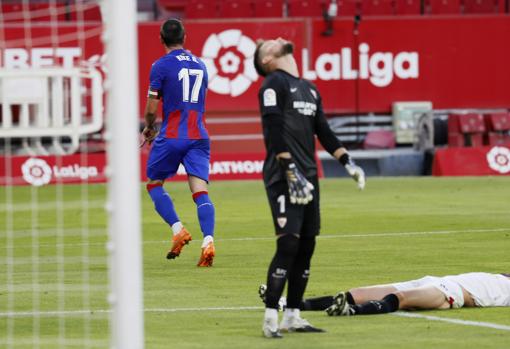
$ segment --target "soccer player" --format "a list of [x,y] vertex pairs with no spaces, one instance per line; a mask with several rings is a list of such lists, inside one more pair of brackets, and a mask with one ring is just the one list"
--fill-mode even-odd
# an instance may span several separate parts
[[[143,133],[145,141],[152,144],[147,166],[147,189],[158,213],[171,228],[173,232],[172,245],[166,256],[169,260],[179,256],[182,249],[192,238],[179,219],[170,196],[163,187],[164,180],[175,175],[181,163],[188,174],[188,180],[193,199],[196,204],[199,223],[203,234],[202,251],[197,265],[201,267],[212,267],[215,250],[213,241],[215,217],[215,210],[208,194],[208,185],[210,150],[210,141],[204,121],[205,101],[208,78],[206,67],[201,60],[183,48],[186,35],[182,23],[176,19],[169,19],[162,24],[160,31],[160,39],[166,50],[166,54],[153,63],[151,70],[147,104],[145,111],[145,126]],[[161,98],[163,102],[163,121],[159,133],[155,126],[158,103]]]
[[[334,296],[328,296],[305,299],[300,306],[300,310],[325,310],[331,316],[337,315],[345,316],[388,313],[402,309],[406,310],[419,309],[447,309],[465,307],[487,307],[510,306],[510,274],[494,274],[478,272],[439,277],[433,276],[426,276],[420,279],[383,285],[379,285],[355,288],[345,292],[341,292]],[[259,294],[263,300],[266,290],[266,285],[260,285]],[[285,307],[285,299],[281,298],[280,303],[281,308]]]
[[[319,233],[320,224],[319,205],[319,190],[315,157],[315,135],[324,148],[343,164],[349,173],[357,182],[360,189],[365,186],[364,171],[352,161],[347,151],[331,130],[323,112],[320,94],[312,83],[300,78],[296,62],[293,55],[293,44],[281,38],[275,40],[259,41],[254,54],[254,63],[256,71],[265,78],[259,93],[259,101],[262,120],[264,139],[267,152],[263,169],[264,182],[273,218],[277,238],[275,254],[268,268],[267,279],[266,307],[262,329],[264,336],[272,338],[281,338],[281,331],[298,332],[324,332],[300,317],[299,307],[309,278],[310,263],[315,247],[315,238]],[[278,301],[287,282],[287,306],[280,325],[278,325]]]

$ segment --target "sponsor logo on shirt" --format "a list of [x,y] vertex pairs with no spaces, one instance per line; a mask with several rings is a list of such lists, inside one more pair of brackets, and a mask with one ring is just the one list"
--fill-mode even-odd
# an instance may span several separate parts
[[301,101],[294,101],[293,104],[293,108],[297,110],[300,114],[307,116],[311,116],[310,115],[314,116],[317,109],[317,105],[314,103],[307,102]]

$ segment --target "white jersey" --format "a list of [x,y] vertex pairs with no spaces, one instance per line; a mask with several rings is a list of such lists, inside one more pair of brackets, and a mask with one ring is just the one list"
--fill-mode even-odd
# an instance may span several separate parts
[[500,274],[494,274],[478,272],[446,276],[444,278],[458,284],[471,295],[476,305],[480,307],[503,306],[510,306],[510,279],[507,277]]

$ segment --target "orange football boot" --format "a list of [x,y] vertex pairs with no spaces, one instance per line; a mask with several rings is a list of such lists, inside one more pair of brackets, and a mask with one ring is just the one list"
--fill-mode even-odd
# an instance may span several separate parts
[[173,243],[171,248],[167,253],[166,259],[173,259],[179,256],[184,245],[188,244],[192,239],[192,238],[188,231],[183,227],[179,233],[173,236],[172,241]]
[[213,259],[215,255],[215,249],[214,244],[213,242],[209,242],[207,246],[204,248],[202,248],[202,250],[200,258],[197,264],[197,266],[202,267],[211,267],[213,263]]

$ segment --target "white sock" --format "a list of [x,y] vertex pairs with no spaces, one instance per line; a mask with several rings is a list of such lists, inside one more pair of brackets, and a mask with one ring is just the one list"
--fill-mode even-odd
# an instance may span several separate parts
[[272,319],[277,322],[278,320],[278,310],[276,309],[270,308],[266,308],[264,318],[267,319]]
[[204,248],[211,242],[213,242],[213,237],[211,235],[207,235],[209,236],[204,237],[203,242],[201,247]]
[[173,235],[175,235],[179,233],[183,227],[183,224],[179,221],[175,223],[171,226],[173,233]]
[[284,312],[284,318],[288,318],[295,317],[299,318],[300,316],[300,309],[294,308],[286,308]]

